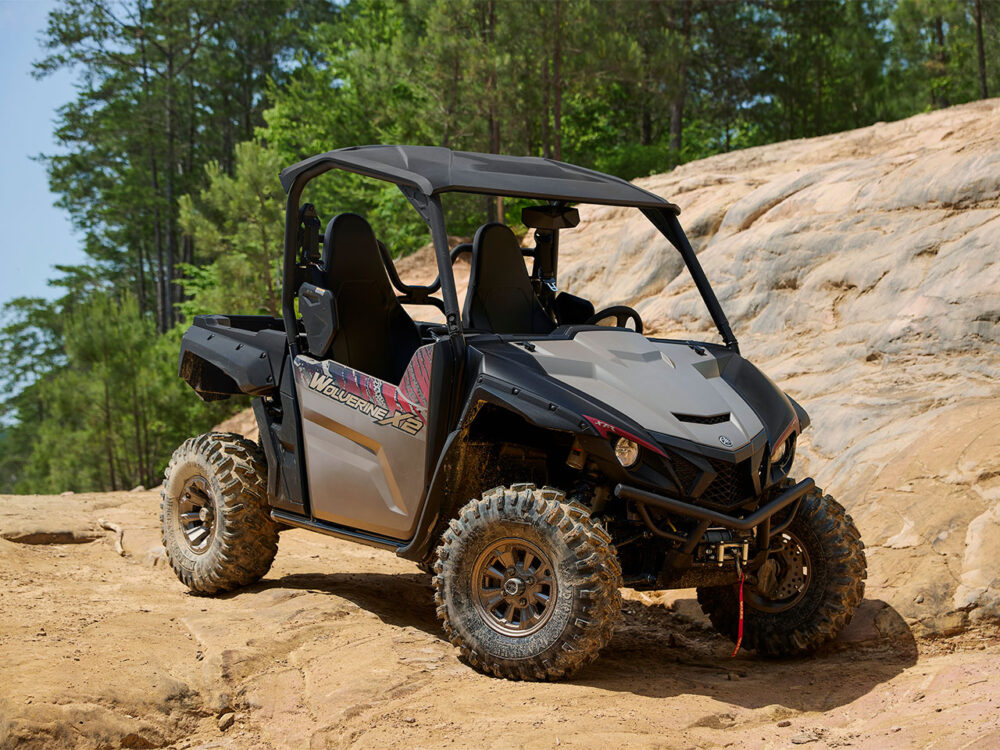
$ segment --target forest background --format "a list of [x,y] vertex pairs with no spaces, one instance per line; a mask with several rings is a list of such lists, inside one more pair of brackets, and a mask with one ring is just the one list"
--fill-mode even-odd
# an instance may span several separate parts
[[[204,405],[176,375],[179,338],[193,315],[206,312],[278,314],[283,202],[277,171],[303,157],[343,146],[377,143],[410,143],[561,159],[633,179],[732,149],[847,130],[989,96],[1000,91],[1000,0],[398,0],[63,0],[49,16],[34,69],[39,78],[67,68],[75,77],[75,97],[57,110],[55,153],[42,155],[59,206],[69,214],[88,261],[55,269],[56,298],[19,297],[3,305],[0,321],[0,491],[45,493],[153,486],[176,445],[246,405],[241,398]],[[396,188],[340,173],[316,183],[309,196],[325,220],[342,211],[362,212],[397,257],[428,242],[427,230]],[[518,223],[513,205],[485,199],[446,201],[450,232],[467,235],[486,219]]]

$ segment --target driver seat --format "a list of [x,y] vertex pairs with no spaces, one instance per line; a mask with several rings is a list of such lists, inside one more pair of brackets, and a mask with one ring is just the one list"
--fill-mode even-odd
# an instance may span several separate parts
[[467,328],[488,331],[499,334],[550,334],[556,326],[537,298],[525,265],[521,249],[514,234],[509,227],[500,223],[490,223],[482,225],[474,236],[469,282],[463,310],[463,325]]
[[339,329],[326,355],[339,363],[387,382],[398,384],[412,356],[421,343],[418,327],[399,303],[391,286],[373,229],[363,217],[352,213],[343,213],[334,217],[326,228],[323,247],[323,267],[326,278],[326,288],[333,292],[336,305]]

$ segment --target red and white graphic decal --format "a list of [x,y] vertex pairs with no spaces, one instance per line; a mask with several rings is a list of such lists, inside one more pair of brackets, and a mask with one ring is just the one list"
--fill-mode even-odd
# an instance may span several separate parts
[[[411,435],[417,435],[423,428],[426,422],[426,389],[414,393],[412,399],[398,387],[332,361],[315,362],[304,358],[298,358],[296,362],[304,386],[370,417],[375,424],[389,426]],[[428,352],[426,369],[429,374],[429,356]],[[412,361],[406,373],[415,365]],[[423,396],[423,404],[416,399]]]
[[428,345],[420,348],[415,352],[400,382],[399,390],[412,402],[417,404],[426,411],[429,401],[430,382],[433,357],[433,345]]
[[585,415],[582,416],[586,419],[602,437],[609,439],[611,435],[625,438],[651,450],[660,455],[665,456],[667,455],[660,447],[605,421],[601,420]]

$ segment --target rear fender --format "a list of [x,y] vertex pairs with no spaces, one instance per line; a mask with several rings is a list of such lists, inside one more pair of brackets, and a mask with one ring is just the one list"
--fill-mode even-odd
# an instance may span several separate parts
[[272,395],[276,392],[286,351],[286,338],[283,331],[276,327],[280,322],[275,319],[255,316],[198,316],[182,338],[179,361],[179,375],[206,401],[227,398],[232,395],[243,394],[254,396]]

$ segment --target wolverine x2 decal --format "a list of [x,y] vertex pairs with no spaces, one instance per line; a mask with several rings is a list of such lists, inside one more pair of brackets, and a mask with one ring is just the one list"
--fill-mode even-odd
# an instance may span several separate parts
[[426,390],[429,386],[429,373],[430,347],[426,347],[427,351],[419,350],[404,375],[403,384],[409,388],[408,392],[391,384],[331,361],[318,362],[302,357],[296,359],[296,369],[300,381],[310,389],[328,398],[371,418],[375,424],[394,428],[410,435],[416,435],[423,429],[425,422],[424,406],[427,402]]

